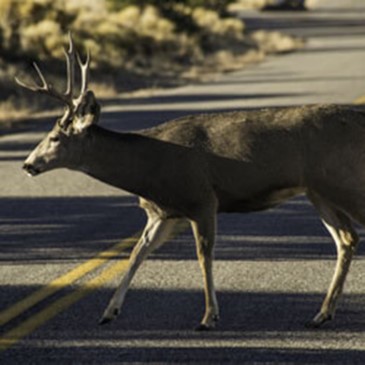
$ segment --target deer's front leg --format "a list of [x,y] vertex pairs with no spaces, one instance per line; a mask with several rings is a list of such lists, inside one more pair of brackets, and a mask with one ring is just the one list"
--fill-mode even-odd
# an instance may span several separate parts
[[150,217],[140,239],[134,248],[130,256],[128,268],[126,272],[109,303],[99,323],[104,324],[109,322],[118,316],[126,294],[133,278],[138,268],[150,253],[161,245],[168,239],[170,234],[178,221],[173,219],[162,220],[157,216]]
[[205,297],[205,314],[200,324],[197,328],[197,330],[208,330],[214,328],[216,323],[219,319],[219,310],[214,285],[212,268],[213,258],[213,251],[215,239],[215,233],[216,219],[215,212],[208,213],[191,222],[196,244],[198,260],[203,274]]

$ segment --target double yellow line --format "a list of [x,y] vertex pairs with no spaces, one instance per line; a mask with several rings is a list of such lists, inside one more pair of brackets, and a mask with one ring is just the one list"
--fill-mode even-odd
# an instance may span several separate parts
[[[55,301],[39,312],[4,334],[0,338],[0,351],[4,351],[35,330],[49,320],[98,288],[126,270],[129,261],[125,259],[119,260],[114,264],[109,266],[105,269],[97,276],[83,283],[81,287],[67,295]],[[54,280],[44,287],[38,290],[6,309],[0,312],[0,326],[4,325],[34,306],[52,295],[70,285],[103,265],[108,261],[135,244],[138,239],[140,232],[129,238],[125,239],[80,265]]]
[[[6,350],[39,327],[83,298],[98,289],[118,275],[120,276],[127,269],[128,263],[127,259],[117,260],[115,264],[108,265],[96,276],[82,283],[81,286],[70,293],[56,300],[37,313],[32,315],[15,327],[11,329],[0,337],[0,352]],[[69,286],[88,274],[104,265],[127,249],[135,245],[141,233],[142,232],[138,232],[132,236],[123,240],[106,250],[101,252],[94,257],[52,281],[47,285],[34,292],[28,296],[14,304],[10,307],[0,312],[0,327],[21,315],[34,306],[59,291]],[[182,221],[176,225],[170,239],[172,239],[182,232],[186,230],[188,226],[188,222]]]
[[357,105],[361,105],[365,104],[365,95],[363,95],[357,98],[353,101],[353,104]]

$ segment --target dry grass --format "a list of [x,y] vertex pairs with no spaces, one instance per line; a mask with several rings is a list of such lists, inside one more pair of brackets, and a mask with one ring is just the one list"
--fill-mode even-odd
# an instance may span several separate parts
[[111,82],[101,82],[97,83],[93,82],[90,82],[89,86],[92,91],[93,89],[93,91],[98,98],[109,99],[107,98],[112,98],[118,95],[118,92],[114,84],[110,81]]
[[305,43],[303,39],[290,36],[277,31],[273,31],[269,32],[267,31],[261,30],[255,32],[251,34],[251,38],[258,44],[260,45],[260,49],[265,53],[270,54],[274,54],[287,53],[299,49],[303,47]]
[[19,107],[15,101],[11,98],[9,98],[9,99],[0,103],[0,123],[2,127],[8,128],[12,126],[15,121],[21,120],[25,118],[32,111],[26,106]]
[[272,2],[271,0],[237,0],[237,1],[229,6],[229,10],[233,12],[236,11],[248,10],[255,9],[259,9]]

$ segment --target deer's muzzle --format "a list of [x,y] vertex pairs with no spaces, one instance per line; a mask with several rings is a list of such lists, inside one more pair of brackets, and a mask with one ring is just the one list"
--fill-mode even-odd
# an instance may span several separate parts
[[40,171],[31,164],[25,163],[24,162],[23,168],[27,173],[30,176],[34,176],[40,173]]

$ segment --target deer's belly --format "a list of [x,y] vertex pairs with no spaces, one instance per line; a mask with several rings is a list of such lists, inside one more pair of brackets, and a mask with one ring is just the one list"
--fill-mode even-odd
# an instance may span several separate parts
[[263,210],[273,207],[287,200],[304,192],[302,188],[294,187],[296,188],[280,188],[263,191],[258,192],[250,196],[242,197],[234,196],[220,192],[217,193],[218,197],[219,205],[219,212],[247,212]]

